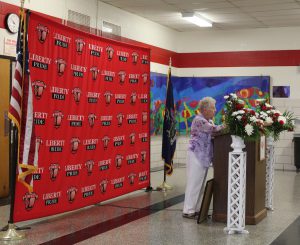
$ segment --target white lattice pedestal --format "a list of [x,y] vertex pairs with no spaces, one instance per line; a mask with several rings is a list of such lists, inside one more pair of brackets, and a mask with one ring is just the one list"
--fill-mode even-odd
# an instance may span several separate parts
[[248,234],[248,232],[245,228],[245,211],[246,189],[246,152],[243,152],[243,148],[246,147],[242,138],[238,136],[232,135],[232,142],[231,146],[234,150],[231,152],[229,152],[228,181],[228,191],[227,214],[227,227],[223,230],[229,234],[239,233]]
[[274,138],[270,136],[268,136],[266,142],[266,192],[265,207],[269,210],[274,210],[273,207],[273,196],[274,176]]

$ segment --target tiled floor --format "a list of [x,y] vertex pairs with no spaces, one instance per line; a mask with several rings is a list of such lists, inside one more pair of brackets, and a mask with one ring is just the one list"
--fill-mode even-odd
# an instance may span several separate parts
[[[256,245],[271,244],[287,227],[295,221],[294,225],[300,224],[296,220],[300,213],[300,173],[275,171],[275,181],[274,212],[268,212],[268,216],[256,226],[245,226],[249,233],[248,235],[227,235],[222,231],[226,224],[222,223],[216,223],[210,220],[199,225],[193,220],[182,218],[183,197],[185,184],[185,168],[176,168],[173,175],[166,180],[174,189],[166,193],[154,191],[150,193],[139,191],[97,205],[73,212],[48,218],[20,223],[19,226],[29,225],[31,229],[26,231],[26,239],[16,243],[5,243],[0,241],[0,244],[69,244],[139,244],[220,244],[241,245],[247,244]],[[8,218],[9,206],[1,206],[0,211],[0,227],[5,226]],[[157,187],[162,181],[162,170],[151,174],[152,187]],[[299,230],[289,227],[290,232]],[[212,176],[211,170],[208,177]]]

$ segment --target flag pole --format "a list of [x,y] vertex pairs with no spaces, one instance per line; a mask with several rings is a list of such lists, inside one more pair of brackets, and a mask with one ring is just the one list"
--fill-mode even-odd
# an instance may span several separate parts
[[[172,190],[173,187],[170,185],[166,183],[166,170],[165,163],[164,161],[164,165],[163,167],[164,171],[164,175],[163,182],[160,186],[157,187],[157,191],[166,192],[169,190]],[[169,60],[169,64],[168,77],[169,75],[170,76],[170,72],[172,64],[172,60],[170,56]],[[170,77],[169,76],[168,82],[169,82],[170,78]],[[167,83],[167,87],[168,89],[168,85]]]
[[[12,120],[11,122],[10,147],[10,160],[9,160],[11,168],[10,173],[10,213],[8,223],[8,225],[2,229],[2,232],[0,232],[0,240],[7,241],[13,241],[20,240],[25,238],[25,234],[22,232],[17,232],[17,228],[18,229],[15,225],[13,221],[14,211],[15,198],[16,178],[16,171],[18,160],[18,130],[14,122]],[[22,15],[21,18],[24,18],[24,6],[25,0],[21,0],[20,13]]]

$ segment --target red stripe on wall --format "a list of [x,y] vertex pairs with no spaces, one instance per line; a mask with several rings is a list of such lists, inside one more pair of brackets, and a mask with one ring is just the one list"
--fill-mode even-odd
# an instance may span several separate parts
[[298,66],[300,63],[300,50],[273,50],[269,51],[250,51],[228,52],[219,52],[197,53],[178,53],[174,61],[174,67],[184,68],[191,67],[191,68],[200,67],[243,67],[266,66]]
[[[282,50],[260,51],[247,51],[225,52],[212,52],[190,53],[177,53],[172,51],[147,44],[123,37],[122,36],[120,41],[131,44],[144,47],[151,49],[151,62],[167,65],[169,64],[169,58],[172,57],[172,66],[180,68],[190,68],[213,67],[248,67],[271,66],[296,66],[300,65],[300,50]],[[0,28],[5,28],[5,16],[9,13],[19,13],[19,7],[4,2],[0,2]],[[42,15],[55,21],[56,22],[63,23],[62,19],[42,14]],[[90,33],[96,33],[96,29],[92,29]]]

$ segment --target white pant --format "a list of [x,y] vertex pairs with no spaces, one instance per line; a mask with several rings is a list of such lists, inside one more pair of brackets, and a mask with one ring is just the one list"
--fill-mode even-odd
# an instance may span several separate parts
[[200,211],[201,199],[204,190],[206,178],[208,170],[208,168],[207,167],[203,167],[202,165],[196,157],[194,153],[195,152],[188,151],[187,158],[187,166],[186,170],[187,175],[186,186],[185,197],[184,204],[183,213],[189,214],[193,213],[198,212]]

